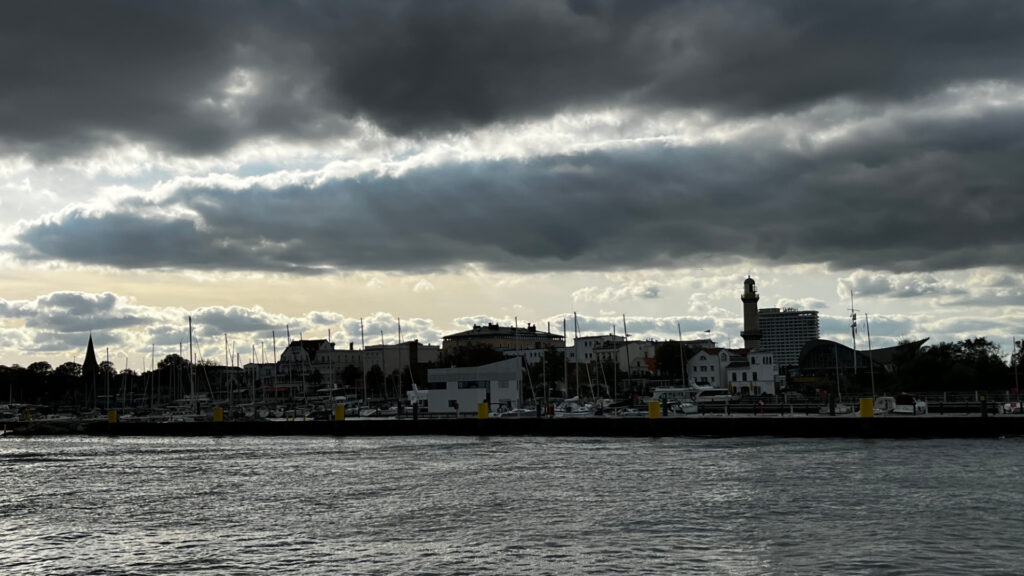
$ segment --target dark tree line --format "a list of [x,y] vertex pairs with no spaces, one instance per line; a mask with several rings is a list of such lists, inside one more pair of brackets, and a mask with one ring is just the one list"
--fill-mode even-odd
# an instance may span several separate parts
[[894,358],[893,372],[885,375],[894,385],[908,391],[1003,390],[1015,387],[1013,364],[1019,363],[1021,356],[1020,344],[1013,353],[1010,365],[1005,361],[999,345],[983,337],[953,342],[941,342],[935,345],[923,347],[918,351]]

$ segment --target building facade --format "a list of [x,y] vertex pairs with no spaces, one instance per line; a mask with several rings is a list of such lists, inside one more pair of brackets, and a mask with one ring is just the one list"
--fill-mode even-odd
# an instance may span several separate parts
[[809,310],[802,311],[791,308],[767,308],[759,310],[759,324],[761,332],[760,351],[772,353],[777,366],[781,368],[796,368],[799,364],[800,354],[806,344],[820,338],[820,325],[817,311]]
[[777,369],[771,352],[757,351],[748,351],[744,354],[738,356],[727,365],[725,372],[727,386],[731,392],[743,395],[758,396],[763,394],[774,395],[777,391]]
[[442,346],[446,352],[465,346],[485,346],[501,352],[528,349],[542,349],[548,347],[564,348],[565,340],[563,336],[547,332],[537,330],[535,325],[529,324],[524,328],[512,327],[506,327],[490,323],[484,326],[474,325],[472,329],[454,334],[444,336]]
[[426,397],[426,409],[428,413],[441,414],[475,413],[479,403],[487,402],[494,406],[519,407],[522,382],[522,374],[521,361],[515,357],[502,361],[475,367],[428,369],[427,374],[427,382],[425,387],[420,387],[420,398]]

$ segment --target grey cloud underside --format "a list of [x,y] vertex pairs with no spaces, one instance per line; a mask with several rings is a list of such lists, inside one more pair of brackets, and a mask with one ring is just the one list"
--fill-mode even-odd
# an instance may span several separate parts
[[[537,0],[522,2],[175,2],[39,2],[8,4],[0,15],[0,147],[42,158],[78,153],[89,146],[123,140],[146,142],[186,155],[215,152],[252,137],[320,138],[343,134],[353,119],[365,117],[395,134],[427,134],[547,115],[571,107],[625,105],[658,108],[701,108],[727,115],[768,115],[807,107],[838,96],[869,103],[901,100],[956,84],[982,80],[1020,80],[1024,75],[1024,4],[1011,1],[965,2],[657,2],[573,1],[566,4]],[[251,95],[229,94],[233,71],[248,70],[258,89]]]
[[[352,269],[426,271],[478,261],[494,269],[520,271],[625,269],[683,264],[716,256],[743,256],[780,263],[826,262],[838,269],[861,268],[907,272],[993,265],[1021,268],[1024,238],[1018,219],[1024,208],[1019,182],[1024,181],[1024,133],[1002,127],[1024,125],[1024,113],[1008,109],[974,118],[925,123],[899,122],[873,134],[815,151],[780,148],[770,132],[734,144],[679,148],[649,147],[541,158],[526,162],[503,161],[419,169],[400,176],[333,181],[314,188],[225,190],[213,188],[182,189],[155,206],[137,198],[119,211],[99,216],[75,211],[58,220],[33,225],[21,231],[15,251],[24,259],[59,260],[119,267],[262,270],[306,274]],[[195,212],[193,219],[141,215],[171,209]]]

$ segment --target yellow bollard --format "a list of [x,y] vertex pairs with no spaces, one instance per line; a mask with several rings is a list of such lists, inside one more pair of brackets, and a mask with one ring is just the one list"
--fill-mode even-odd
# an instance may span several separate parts
[[26,414],[25,412],[26,418],[26,422],[31,422],[31,413],[29,409],[26,409]]
[[334,421],[343,421],[345,418],[345,406],[335,406],[334,413]]
[[648,402],[649,419],[660,419],[662,415],[661,412],[661,406],[660,402],[654,401]]
[[215,407],[213,415],[213,422],[223,422],[224,416],[223,408],[219,407]]
[[114,424],[113,423],[118,423],[117,411],[115,410],[108,410],[108,423]]
[[486,402],[482,402],[478,404],[478,419],[487,419],[489,416],[489,404]]
[[873,398],[860,398],[860,416],[863,418],[872,418],[874,414],[873,413]]

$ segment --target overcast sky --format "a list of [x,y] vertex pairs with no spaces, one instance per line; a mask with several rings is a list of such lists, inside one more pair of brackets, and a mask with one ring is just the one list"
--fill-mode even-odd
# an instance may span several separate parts
[[563,318],[579,313],[581,334],[621,333],[624,314],[631,336],[651,338],[712,336],[719,344],[740,346],[742,282],[749,273],[758,282],[762,307],[788,306],[820,310],[823,336],[849,343],[849,302],[869,321],[875,346],[928,336],[934,343],[984,335],[1009,350],[1011,336],[1024,336],[1024,57],[1024,5],[1018,1],[846,2],[687,1],[333,2],[38,2],[3,5],[0,16],[0,364],[81,361],[89,332],[118,365],[141,369],[144,356],[177,352],[192,314],[206,355],[222,360],[225,332],[237,354],[272,350],[271,332],[322,338],[360,345],[359,319],[369,342],[396,342],[399,317],[406,337],[438,344],[441,336],[482,322],[531,323],[560,332]]

